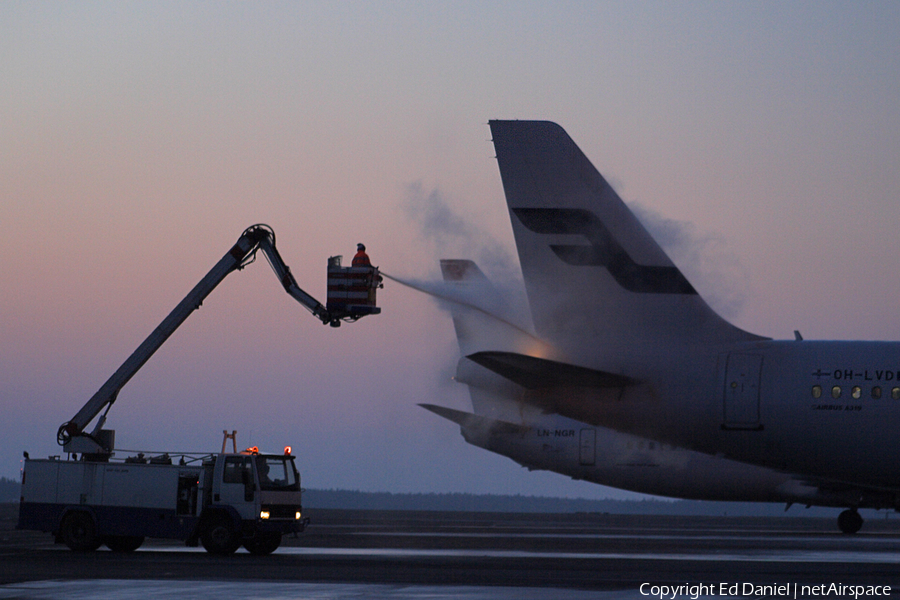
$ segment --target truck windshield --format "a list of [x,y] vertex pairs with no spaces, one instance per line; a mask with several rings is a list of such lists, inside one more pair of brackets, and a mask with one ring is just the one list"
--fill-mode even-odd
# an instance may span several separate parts
[[278,456],[256,456],[256,463],[261,490],[284,490],[299,491],[299,485],[294,467],[293,461],[291,457]]

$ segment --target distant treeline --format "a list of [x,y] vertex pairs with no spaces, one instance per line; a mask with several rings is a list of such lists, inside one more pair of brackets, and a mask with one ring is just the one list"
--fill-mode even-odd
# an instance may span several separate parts
[[0,502],[6,503],[11,502],[18,502],[20,497],[20,482],[17,480],[11,479],[4,477],[0,477]]
[[[421,510],[477,512],[591,513],[624,514],[650,514],[692,516],[737,516],[836,517],[838,509],[815,507],[807,509],[801,506],[795,506],[785,512],[785,504],[651,499],[635,500],[621,500],[605,499],[599,500],[558,498],[534,496],[481,495],[456,493],[396,493],[309,489],[304,493],[303,504],[307,509],[324,508],[387,510]],[[867,519],[877,514],[885,515],[872,510]]]
[[[310,489],[305,491],[302,504],[308,509],[319,508],[385,510],[406,510],[484,512],[566,513],[649,514],[692,516],[751,516],[822,517],[835,518],[839,510],[832,508],[794,506],[786,512],[783,504],[650,499],[636,500],[594,500],[515,495],[492,495],[453,493],[397,493]],[[20,495],[20,481],[0,476],[0,503],[18,502]],[[866,518],[885,517],[885,512],[866,511]]]

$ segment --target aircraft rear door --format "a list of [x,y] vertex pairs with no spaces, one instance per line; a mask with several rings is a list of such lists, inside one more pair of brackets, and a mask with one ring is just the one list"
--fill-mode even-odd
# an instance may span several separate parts
[[724,395],[724,420],[723,429],[761,429],[759,405],[760,388],[760,377],[762,362],[762,355],[733,353],[728,355],[727,360]]

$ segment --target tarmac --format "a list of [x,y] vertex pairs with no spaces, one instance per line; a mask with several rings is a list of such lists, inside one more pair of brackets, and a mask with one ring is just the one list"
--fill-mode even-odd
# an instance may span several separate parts
[[381,598],[391,600],[425,598],[505,599],[556,598],[564,599],[762,597],[882,597],[900,589],[900,520],[869,520],[858,535],[841,535],[832,519],[724,517],[680,517],[594,514],[528,514],[307,510],[313,521],[306,533],[286,540],[273,555],[260,557],[241,551],[230,557],[217,557],[173,541],[149,540],[137,551],[126,555],[103,550],[78,554],[54,543],[50,534],[14,530],[15,519],[8,510],[0,518],[0,598],[97,598],[113,600],[176,598]]

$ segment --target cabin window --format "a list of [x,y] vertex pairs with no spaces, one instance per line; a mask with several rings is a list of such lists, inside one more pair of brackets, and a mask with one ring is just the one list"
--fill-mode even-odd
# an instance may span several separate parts
[[842,391],[840,386],[834,386],[831,391],[831,394],[834,399],[837,399],[841,397],[841,395]]
[[814,385],[812,388],[812,397],[815,398],[820,398],[822,394],[822,387],[819,385]]
[[223,477],[223,483],[243,483],[248,481],[252,481],[252,468],[248,456],[229,456],[225,458]]
[[893,387],[891,391],[891,395],[892,399],[896,400],[900,399],[900,387]]
[[871,391],[871,397],[874,399],[880,399],[882,396],[882,390],[880,386],[874,386]]
[[862,394],[861,387],[859,386],[854,386],[851,391],[851,395],[853,399],[860,399]]

